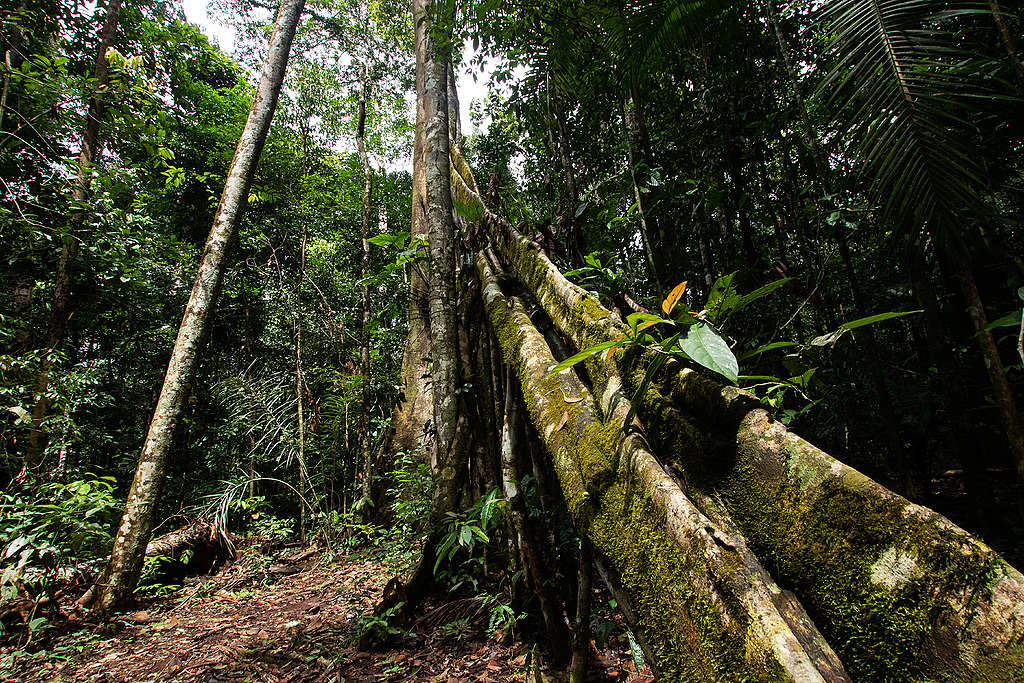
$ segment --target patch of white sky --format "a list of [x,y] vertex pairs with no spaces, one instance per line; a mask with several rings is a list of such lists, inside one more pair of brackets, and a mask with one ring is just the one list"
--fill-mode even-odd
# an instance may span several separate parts
[[[467,67],[460,70],[456,77],[460,101],[460,119],[463,132],[469,134],[477,132],[480,127],[473,124],[470,114],[473,101],[479,99],[486,100],[488,93],[488,84],[494,67],[485,60],[482,72],[479,67],[471,70]],[[182,4],[186,18],[189,22],[198,26],[211,41],[217,44],[225,53],[233,54],[235,49],[235,29],[209,12],[207,0],[183,0]],[[470,64],[474,53],[471,45],[467,44],[464,64]],[[414,115],[414,101],[410,96],[407,100],[410,108],[410,116]],[[484,130],[490,121],[486,120],[481,122]]]

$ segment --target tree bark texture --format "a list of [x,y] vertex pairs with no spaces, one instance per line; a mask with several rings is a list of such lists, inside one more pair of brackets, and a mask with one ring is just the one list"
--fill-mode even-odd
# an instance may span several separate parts
[[201,358],[201,347],[211,320],[224,271],[229,247],[237,233],[254,173],[275,111],[292,41],[305,0],[282,0],[276,23],[251,109],[230,168],[208,240],[202,254],[196,279],[179,330],[160,395],[151,421],[114,544],[110,562],[94,592],[87,596],[101,613],[111,609],[131,595],[141,572],[145,549],[155,521],[154,515],[175,429],[185,404]]
[[[1024,658],[1024,577],[987,546],[940,515],[908,501],[799,438],[769,416],[751,394],[718,383],[689,368],[670,365],[637,402],[646,442],[634,423],[626,435],[614,421],[625,416],[626,399],[639,387],[653,354],[616,352],[610,361],[596,355],[585,363],[593,393],[568,373],[545,377],[555,360],[514,299],[506,296],[478,257],[488,312],[508,361],[516,366],[531,417],[551,454],[570,513],[630,597],[639,633],[657,667],[704,666],[702,672],[666,675],[666,680],[714,680],[716,666],[728,660],[729,625],[745,624],[743,664],[756,679],[765,672],[756,662],[788,660],[827,680],[844,680],[843,667],[856,680],[905,680],[918,677],[1009,680]],[[453,191],[462,203],[476,201],[504,267],[530,292],[568,341],[579,349],[619,337],[625,329],[593,296],[566,280],[540,249],[481,203],[452,164]],[[754,558],[755,554],[795,596],[786,596]],[[709,608],[711,616],[692,623],[697,604]],[[766,632],[775,647],[751,648]],[[668,473],[653,454],[677,468],[678,477]],[[835,647],[841,666],[829,656],[828,643]],[[750,619],[729,611],[746,608]]]
[[33,407],[32,424],[25,460],[25,472],[38,466],[49,438],[43,426],[49,407],[47,392],[49,388],[49,376],[53,367],[53,356],[63,340],[64,330],[70,315],[70,293],[72,281],[72,268],[79,249],[79,234],[83,227],[86,213],[84,207],[92,180],[92,170],[100,152],[100,129],[105,105],[104,94],[107,85],[109,69],[106,54],[112,44],[118,23],[122,0],[110,0],[107,5],[93,72],[94,84],[88,107],[76,172],[72,182],[71,205],[55,279],[53,299],[44,348],[49,352],[44,354],[36,388],[36,401]]
[[[408,308],[409,333],[403,354],[402,370],[403,386],[392,417],[388,440],[383,448],[389,453],[421,453],[436,471],[438,465],[435,440],[429,429],[433,413],[433,384],[430,378],[431,332],[427,276],[420,263],[414,263],[409,272],[410,290]],[[414,135],[411,222],[411,236],[416,239],[428,234],[426,218],[426,154],[425,135],[427,118],[426,99],[426,67],[425,54],[427,37],[424,22],[415,20],[416,81],[417,101]],[[417,0],[413,16],[420,17],[426,3]]]
[[429,300],[434,431],[436,436],[441,481],[435,505],[442,515],[454,507],[456,491],[446,484],[455,478],[452,459],[458,416],[457,405],[458,326],[456,318],[455,261],[455,241],[452,197],[449,177],[450,155],[449,102],[447,45],[439,45],[431,33],[430,15],[433,10],[431,0],[417,0],[415,17],[424,24],[425,42],[421,57],[424,63],[424,168],[426,200],[425,216],[429,241]]
[[300,251],[300,266],[295,288],[295,341],[296,397],[298,442],[297,459],[299,482],[300,536],[300,543],[305,545],[306,541],[307,521],[307,492],[309,488],[309,479],[305,456],[305,423],[304,400],[305,387],[302,356],[301,286],[305,274],[306,231],[304,225],[301,232]]

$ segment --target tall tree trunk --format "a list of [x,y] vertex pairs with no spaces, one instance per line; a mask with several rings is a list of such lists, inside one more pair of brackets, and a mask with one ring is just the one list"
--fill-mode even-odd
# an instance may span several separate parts
[[361,297],[361,325],[360,358],[362,381],[362,405],[359,424],[360,445],[363,467],[361,493],[366,512],[364,518],[368,517],[372,510],[373,496],[373,455],[370,445],[369,435],[370,359],[368,334],[370,318],[369,286],[367,280],[370,268],[369,246],[373,176],[365,143],[366,108],[369,86],[369,75],[367,66],[363,64],[361,69],[356,136],[357,148],[363,172],[361,242],[362,250],[361,273],[362,280]]
[[1015,400],[1006,377],[1005,369],[991,330],[987,329],[988,321],[980,295],[969,262],[964,254],[954,253],[953,257],[956,276],[967,305],[967,312],[972,322],[993,392],[993,398],[999,413],[1020,484],[1024,485],[1024,431],[1021,426]]
[[294,302],[295,310],[295,355],[298,444],[297,461],[298,467],[299,483],[300,525],[300,543],[305,546],[307,526],[307,492],[309,488],[309,478],[305,455],[305,424],[304,401],[305,386],[302,359],[302,322],[301,287],[304,276],[305,266],[307,233],[303,223],[300,246],[300,265],[296,283]]
[[[401,374],[403,385],[392,417],[390,431],[383,450],[391,454],[401,452],[420,454],[436,471],[437,467],[436,441],[428,429],[433,413],[433,384],[430,378],[431,331],[427,277],[420,261],[409,267],[409,299],[407,307],[409,330],[404,349]],[[416,121],[414,135],[411,222],[410,230],[413,241],[427,235],[426,211],[425,142],[426,114],[426,63],[422,58],[426,45],[426,33],[423,21],[416,21],[414,26],[416,61]],[[414,4],[414,11],[422,12],[424,3]]]
[[457,418],[457,398],[458,330],[456,316],[455,265],[455,243],[450,176],[450,142],[448,88],[448,54],[451,44],[439,44],[432,33],[434,4],[431,0],[415,0],[416,20],[424,22],[426,34],[421,57],[424,63],[425,124],[424,129],[424,167],[426,198],[426,221],[429,238],[429,298],[434,427],[437,442],[438,460],[442,480],[435,503],[435,516],[451,510],[458,494],[446,484],[454,479],[452,456]]
[[626,147],[633,192],[636,204],[639,223],[640,234],[656,294],[660,300],[664,298],[664,294],[650,240],[643,200],[637,181],[632,139],[636,136],[636,122],[632,104],[632,97],[627,97],[623,103],[623,117],[626,134]]
[[[430,383],[432,398],[433,439],[436,450],[434,468],[439,477],[427,523],[428,535],[419,561],[402,591],[403,611],[409,612],[422,598],[433,581],[433,571],[442,522],[446,514],[458,505],[466,462],[458,460],[465,455],[467,430],[461,429],[456,390],[459,357],[455,283],[455,248],[450,154],[452,133],[449,103],[449,68],[447,56],[451,44],[439,45],[432,31],[435,8],[433,0],[413,0],[413,15],[416,28],[417,94],[417,122],[413,177],[413,228],[420,220],[428,237],[429,261],[427,296],[429,323]],[[377,613],[395,606],[399,593],[393,593],[376,606]],[[405,348],[408,354],[415,330],[410,324],[410,340]]]
[[85,221],[85,205],[92,179],[92,169],[100,154],[100,128],[105,106],[104,96],[108,79],[109,66],[106,57],[116,32],[122,0],[110,0],[107,6],[93,71],[94,84],[89,103],[75,175],[72,181],[71,205],[55,279],[53,300],[44,348],[46,352],[43,357],[36,387],[36,400],[33,407],[32,424],[25,460],[25,472],[37,467],[42,457],[48,438],[43,426],[49,407],[47,392],[49,388],[49,377],[54,363],[53,356],[62,342],[65,327],[71,313],[70,306],[71,270],[79,249],[79,236]]
[[989,7],[1001,41],[1006,52],[1019,87],[1024,91],[1024,67],[1017,52],[1015,43],[1006,23],[1004,15],[998,0],[988,0]]
[[230,168],[208,240],[201,258],[197,275],[179,330],[160,395],[146,437],[107,568],[96,585],[82,600],[102,612],[112,609],[131,595],[141,572],[145,549],[155,522],[154,515],[175,431],[201,359],[200,350],[212,317],[226,264],[228,249],[235,237],[244,211],[251,182],[273,117],[284,76],[291,45],[305,0],[282,0],[276,23],[251,109]]

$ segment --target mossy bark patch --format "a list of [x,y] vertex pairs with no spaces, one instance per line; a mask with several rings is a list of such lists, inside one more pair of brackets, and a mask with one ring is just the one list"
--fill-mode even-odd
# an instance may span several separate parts
[[[975,678],[978,662],[1022,640],[1024,606],[1009,604],[1020,592],[1020,575],[984,544],[933,512],[909,502],[787,432],[765,415],[752,414],[740,428],[735,467],[717,483],[729,509],[753,548],[778,572],[779,579],[793,586],[856,680],[872,681]],[[1009,593],[1009,599],[999,599],[999,593]]]

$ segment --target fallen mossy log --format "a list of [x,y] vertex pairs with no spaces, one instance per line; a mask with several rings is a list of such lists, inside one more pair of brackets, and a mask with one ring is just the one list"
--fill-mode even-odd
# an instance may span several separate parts
[[[1024,678],[1024,577],[984,543],[935,512],[912,503],[818,449],[773,420],[752,394],[718,383],[687,367],[671,367],[638,400],[637,411],[654,451],[684,472],[690,495],[704,514],[727,526],[735,525],[754,551],[801,600],[856,681],[911,680],[1018,681]],[[475,207],[509,270],[532,294],[565,337],[579,350],[620,336],[626,329],[594,296],[568,281],[535,244],[486,208],[453,165],[453,191],[461,203]],[[654,354],[617,352],[609,362],[593,356],[585,365],[599,395],[612,386],[631,394],[641,383]]]
[[165,558],[158,570],[162,580],[179,579],[185,576],[212,573],[226,562],[235,558],[234,548],[214,524],[207,521],[199,520],[190,523],[174,531],[152,540],[147,546],[145,552],[146,558]]
[[[507,363],[516,370],[532,422],[550,452],[568,510],[581,534],[585,534],[609,563],[630,598],[637,629],[657,671],[666,680],[849,681],[840,662],[823,638],[810,627],[796,633],[778,607],[782,592],[753,556],[744,550],[742,540],[723,531],[692,504],[669,474],[652,457],[639,434],[622,430],[622,416],[617,413],[605,422],[595,398],[574,373],[546,377],[556,359],[518,301],[503,294],[485,254],[476,257],[485,306]],[[798,617],[805,628],[811,621],[800,609]]]

